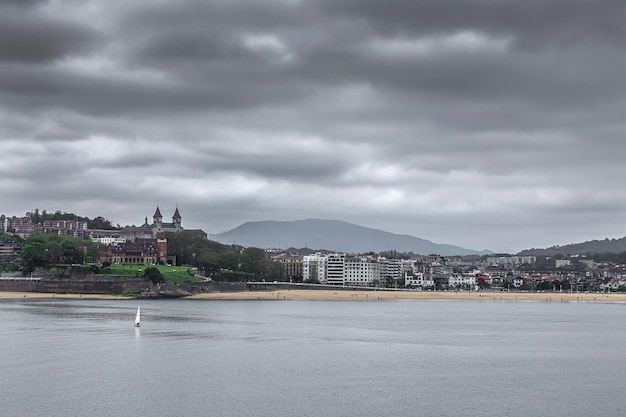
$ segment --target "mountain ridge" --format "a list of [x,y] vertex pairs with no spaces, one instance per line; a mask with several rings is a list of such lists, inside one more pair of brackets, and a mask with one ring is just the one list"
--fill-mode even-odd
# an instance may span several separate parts
[[553,256],[558,254],[567,255],[578,255],[600,253],[621,253],[626,252],[626,237],[616,238],[611,239],[607,238],[599,240],[592,240],[583,242],[557,246],[553,246],[543,249],[535,248],[522,250],[517,254],[521,256],[533,255],[538,256]]
[[381,252],[391,250],[402,252],[411,252],[424,255],[435,253],[443,256],[462,255],[480,255],[494,253],[487,250],[472,250],[453,245],[436,243],[410,235],[393,233],[357,225],[340,220],[310,219],[287,221],[266,220],[246,222],[235,228],[222,233],[209,235],[209,239],[215,240],[221,243],[263,248],[268,249],[272,248],[307,247],[315,249],[337,251],[351,253]]

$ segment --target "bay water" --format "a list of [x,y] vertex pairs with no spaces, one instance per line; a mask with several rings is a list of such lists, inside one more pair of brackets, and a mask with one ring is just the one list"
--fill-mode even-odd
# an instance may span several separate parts
[[[491,301],[350,301],[266,300],[225,301],[209,300],[126,300],[38,299],[0,299],[0,415],[7,417],[54,416],[407,416],[626,416],[626,303],[505,302]],[[142,312],[142,327],[132,327],[138,305]]]

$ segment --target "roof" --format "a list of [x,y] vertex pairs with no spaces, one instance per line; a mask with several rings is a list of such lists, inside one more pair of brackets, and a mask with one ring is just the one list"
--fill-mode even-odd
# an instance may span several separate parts
[[115,231],[119,233],[117,234],[128,232],[135,232],[140,231],[147,232],[151,232],[152,228],[148,225],[143,224],[145,225],[139,226],[126,226],[122,229],[119,231]]
[[162,217],[162,216],[159,209],[158,204],[154,215],[152,216],[155,217]]

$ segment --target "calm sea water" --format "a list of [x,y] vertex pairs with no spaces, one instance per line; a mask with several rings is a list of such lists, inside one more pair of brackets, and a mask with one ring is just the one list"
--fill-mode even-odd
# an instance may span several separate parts
[[[42,416],[410,416],[626,416],[626,304],[458,301],[342,301],[72,300],[0,300],[0,415],[7,417]],[[137,304],[142,305],[142,328],[132,327]]]

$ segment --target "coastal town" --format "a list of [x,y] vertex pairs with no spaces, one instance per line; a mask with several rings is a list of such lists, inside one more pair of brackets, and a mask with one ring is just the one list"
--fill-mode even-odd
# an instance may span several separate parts
[[[54,259],[50,250],[42,249],[49,264],[89,265],[90,270],[97,273],[102,266],[133,266],[138,268],[161,265],[184,266],[194,271],[192,280],[307,283],[339,287],[370,288],[389,288],[428,291],[484,291],[621,292],[626,291],[626,267],[619,263],[595,259],[591,256],[562,254],[551,256],[496,254],[481,256],[441,256],[437,254],[407,254],[394,252],[353,254],[331,251],[304,249],[288,249],[246,248],[235,245],[220,245],[220,257],[233,259],[229,262],[208,262],[202,248],[210,244],[206,232],[200,229],[185,229],[182,225],[182,217],[177,206],[174,211],[171,222],[164,222],[161,209],[157,206],[150,223],[146,217],[140,226],[112,227],[100,218],[98,222],[72,217],[59,212],[52,215],[35,211],[24,216],[1,216],[0,263],[0,275],[5,278],[31,274],[33,270],[27,261],[31,247],[28,242],[36,236],[52,236],[71,240],[74,252],[67,250]],[[258,258],[251,267],[251,253]],[[180,245],[195,248],[193,253]],[[43,262],[31,266],[44,266]]]

